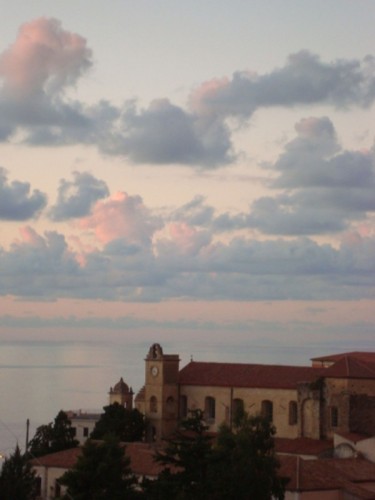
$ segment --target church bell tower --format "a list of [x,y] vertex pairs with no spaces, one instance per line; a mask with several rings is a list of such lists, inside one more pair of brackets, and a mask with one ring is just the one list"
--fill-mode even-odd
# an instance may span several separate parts
[[145,414],[149,424],[149,431],[148,436],[150,440],[159,440],[169,436],[176,429],[178,418],[178,388],[179,356],[174,354],[170,355],[163,354],[162,347],[158,344],[153,344],[150,348],[145,360]]

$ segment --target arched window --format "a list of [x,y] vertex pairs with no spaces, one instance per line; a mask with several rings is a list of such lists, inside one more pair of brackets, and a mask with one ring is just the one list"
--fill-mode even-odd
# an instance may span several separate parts
[[187,396],[185,395],[181,395],[180,398],[179,414],[180,418],[186,418],[188,413]]
[[169,396],[166,401],[166,408],[167,412],[170,417],[175,416],[175,401],[173,397],[171,396]]
[[338,427],[339,418],[338,409],[336,406],[332,406],[331,409],[331,427]]
[[261,416],[271,421],[273,420],[273,404],[271,401],[267,400],[263,400],[261,406]]
[[297,402],[295,401],[290,401],[289,404],[289,425],[296,425],[298,421],[298,411]]
[[243,399],[238,398],[234,398],[232,404],[232,414],[234,422],[241,420],[241,419],[244,415],[245,410],[244,409],[244,403]]
[[157,411],[157,398],[154,396],[153,395],[150,399],[150,412],[152,413],[156,413]]
[[215,420],[215,415],[216,411],[215,406],[215,398],[211,397],[206,397],[205,400],[205,418],[208,420]]

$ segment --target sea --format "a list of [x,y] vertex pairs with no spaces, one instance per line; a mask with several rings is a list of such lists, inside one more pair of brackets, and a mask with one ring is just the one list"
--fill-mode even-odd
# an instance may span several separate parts
[[[144,385],[145,365],[144,361],[150,346],[156,340],[135,337],[134,340],[72,341],[0,341],[0,456],[4,457],[12,453],[17,444],[24,450],[27,437],[27,422],[29,422],[28,437],[32,438],[38,426],[51,422],[60,410],[102,411],[103,406],[108,405],[108,391],[122,377],[135,393]],[[333,352],[333,349],[322,351],[322,347],[301,344],[284,346],[278,343],[255,343],[244,340],[237,341],[233,338],[217,340],[207,339],[179,340],[166,339],[162,345],[165,354],[179,354],[181,368],[192,359],[199,361],[224,361],[229,362],[304,365],[309,365],[312,357]]]

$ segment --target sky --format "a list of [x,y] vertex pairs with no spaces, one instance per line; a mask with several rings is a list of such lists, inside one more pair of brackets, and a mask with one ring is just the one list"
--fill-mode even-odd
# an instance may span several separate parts
[[374,2],[370,0],[252,0],[212,1],[90,0],[90,6],[81,0],[19,2],[15,0],[2,5],[0,56],[0,341],[125,338],[173,338],[175,343],[189,338],[242,340],[284,345],[313,345],[332,350],[374,349],[375,315],[375,132],[374,113],[375,89]]

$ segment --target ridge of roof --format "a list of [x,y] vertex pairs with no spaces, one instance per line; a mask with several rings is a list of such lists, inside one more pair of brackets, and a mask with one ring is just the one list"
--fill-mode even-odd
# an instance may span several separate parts
[[355,358],[359,360],[371,362],[375,362],[375,351],[353,351],[351,352],[341,353],[330,355],[311,358],[311,361],[331,361],[333,362],[341,360],[344,357],[348,356],[352,358]]
[[325,376],[327,377],[344,378],[348,377],[353,378],[368,378],[372,379],[375,378],[375,362],[369,362],[362,360],[350,355],[346,355],[340,359],[332,365],[326,369]]
[[295,388],[297,383],[310,382],[314,381],[324,373],[326,369],[307,366],[273,365],[235,363],[203,362],[190,361],[179,373],[179,383],[185,385],[194,385],[213,386],[230,387],[232,386],[239,387],[283,388],[288,389]]

